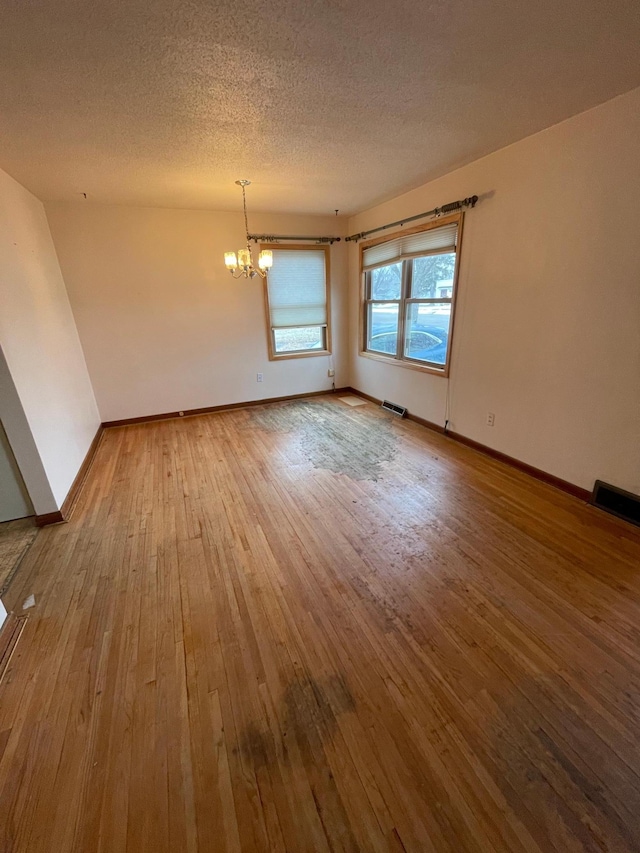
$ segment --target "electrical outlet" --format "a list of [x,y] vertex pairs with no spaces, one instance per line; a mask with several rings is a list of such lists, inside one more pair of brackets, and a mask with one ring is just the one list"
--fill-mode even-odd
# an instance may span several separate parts
[[486,422],[488,426],[493,427],[495,424],[495,414],[491,412],[489,412],[488,414],[487,412],[487,417]]
[[257,373],[256,377],[257,375],[256,381],[260,383],[261,382],[263,382],[263,373]]
[[335,369],[331,368],[329,368],[327,372],[328,377],[334,377],[335,375]]

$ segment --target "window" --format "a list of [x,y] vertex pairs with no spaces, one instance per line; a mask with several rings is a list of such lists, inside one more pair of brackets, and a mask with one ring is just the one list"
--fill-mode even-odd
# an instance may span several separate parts
[[456,216],[429,226],[363,244],[361,252],[364,289],[363,315],[364,319],[363,354],[421,368],[443,375],[448,374],[462,216]]
[[273,250],[273,265],[267,275],[265,291],[268,325],[269,354],[271,359],[302,356],[327,355],[330,351],[330,314],[328,281],[329,277],[329,246],[284,246],[276,244],[261,247]]

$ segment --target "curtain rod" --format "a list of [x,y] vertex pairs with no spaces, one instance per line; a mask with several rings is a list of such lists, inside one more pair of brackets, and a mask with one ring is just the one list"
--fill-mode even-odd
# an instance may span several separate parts
[[342,241],[340,237],[295,236],[269,235],[262,235],[248,234],[249,240],[252,240],[257,243],[262,242],[295,241],[312,241],[321,244],[331,244]]
[[357,241],[366,237],[371,234],[396,226],[401,226],[407,223],[429,216],[438,216],[445,214],[453,213],[467,207],[474,208],[479,196],[475,195],[461,200],[455,201],[433,209],[429,211],[400,220],[346,237],[344,241]]

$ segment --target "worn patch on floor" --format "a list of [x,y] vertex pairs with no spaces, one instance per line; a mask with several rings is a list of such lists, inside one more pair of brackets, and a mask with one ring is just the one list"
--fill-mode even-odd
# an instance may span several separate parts
[[246,763],[257,770],[271,765],[281,758],[285,761],[291,760],[291,750],[287,745],[287,740],[293,737],[297,745],[296,751],[303,763],[314,763],[324,744],[330,742],[337,725],[337,716],[355,710],[356,704],[346,681],[342,675],[333,674],[321,682],[305,675],[294,679],[285,688],[277,714],[282,722],[282,739],[276,740],[272,731],[266,727],[261,727],[249,721],[240,734],[239,745]]
[[389,417],[368,417],[362,413],[352,414],[330,403],[304,401],[251,410],[248,415],[247,427],[256,427],[270,431],[295,432],[299,438],[301,446],[314,467],[344,474],[356,480],[378,480],[382,473],[382,463],[391,461],[395,456],[397,440]]
[[255,723],[249,722],[241,734],[240,739],[240,745],[245,761],[250,767],[251,763],[257,771],[258,770],[271,765],[278,759],[273,736],[270,731],[260,729]]
[[246,409],[247,420],[244,426],[250,428],[254,427],[273,432],[291,432],[303,426],[308,419],[307,408],[313,404],[295,401],[290,403],[268,405],[263,408]]
[[347,684],[342,676],[333,675],[325,681],[321,683],[310,677],[292,681],[287,687],[284,695],[285,717],[285,728],[294,733],[301,747],[317,731],[325,738],[329,740],[336,726],[336,715],[354,710],[355,703]]

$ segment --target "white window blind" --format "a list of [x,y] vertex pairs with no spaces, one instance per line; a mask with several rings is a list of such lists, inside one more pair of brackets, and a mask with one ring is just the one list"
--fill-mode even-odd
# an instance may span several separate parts
[[270,313],[270,323],[273,328],[327,325],[325,250],[282,250],[274,249],[273,254],[273,267],[269,270],[267,279]]
[[366,270],[382,264],[391,263],[410,257],[423,254],[437,254],[456,251],[458,224],[454,223],[420,232],[399,237],[390,241],[372,246],[363,250],[363,269]]

